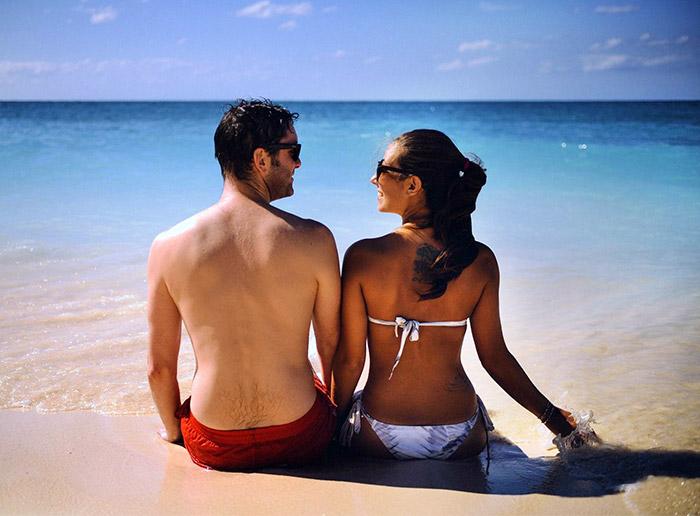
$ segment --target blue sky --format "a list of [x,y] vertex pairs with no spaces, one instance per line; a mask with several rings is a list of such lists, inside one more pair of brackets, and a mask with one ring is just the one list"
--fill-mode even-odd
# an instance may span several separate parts
[[539,1],[511,0],[477,1],[282,1],[94,0],[18,1],[0,0],[0,100],[225,100],[243,96],[263,96],[281,100],[438,100],[597,99],[700,99],[700,1],[581,0]]

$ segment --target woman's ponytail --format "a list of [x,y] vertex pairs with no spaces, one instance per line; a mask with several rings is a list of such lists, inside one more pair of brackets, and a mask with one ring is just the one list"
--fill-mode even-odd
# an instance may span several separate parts
[[432,221],[436,238],[446,246],[433,263],[430,270],[431,287],[420,295],[421,300],[433,299],[442,296],[446,289],[449,282],[459,276],[463,270],[475,260],[478,253],[478,249],[472,230],[471,214],[476,208],[476,200],[480,190],[486,181],[486,176],[480,160],[476,162],[467,158],[463,167],[459,171],[455,171],[457,178],[449,185],[444,206],[433,213]]
[[471,213],[475,210],[477,196],[486,182],[485,168],[477,156],[470,154],[465,158],[450,139],[442,132],[431,130],[416,130],[398,137],[397,143],[403,147],[399,159],[401,166],[419,175],[424,184],[427,205],[431,215],[431,223],[437,240],[444,244],[444,248],[438,255],[428,270],[427,280],[430,284],[429,288],[419,294],[421,300],[435,299],[443,295],[447,288],[449,282],[458,277],[464,269],[476,259],[478,248],[472,232]]

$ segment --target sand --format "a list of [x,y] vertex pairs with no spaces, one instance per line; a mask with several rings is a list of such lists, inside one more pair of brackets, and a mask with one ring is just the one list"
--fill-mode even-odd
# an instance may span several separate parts
[[[474,462],[464,465],[414,461],[399,463],[350,461],[300,470],[280,469],[257,473],[229,473],[205,470],[193,464],[184,448],[161,441],[156,434],[159,424],[158,416],[106,416],[93,413],[48,413],[1,411],[0,420],[5,431],[0,439],[3,469],[0,479],[1,513],[140,514],[180,513],[199,514],[558,514],[626,514],[637,512],[626,503],[623,494],[583,497],[559,496],[540,494],[485,494],[481,491],[489,486],[472,473],[482,467]],[[494,482],[501,491],[509,484],[501,479]]]

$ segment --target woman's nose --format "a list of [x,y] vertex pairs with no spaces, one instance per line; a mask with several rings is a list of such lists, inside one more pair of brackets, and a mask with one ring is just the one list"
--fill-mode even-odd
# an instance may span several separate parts
[[377,180],[376,175],[373,174],[370,178],[369,182],[374,185],[377,186]]

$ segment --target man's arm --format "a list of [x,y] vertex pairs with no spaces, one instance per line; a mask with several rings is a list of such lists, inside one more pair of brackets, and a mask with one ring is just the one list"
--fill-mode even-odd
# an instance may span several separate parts
[[338,407],[338,422],[343,421],[364,366],[366,355],[367,323],[367,311],[359,280],[359,272],[364,267],[356,242],[346,253],[343,265],[342,284],[341,333],[338,349],[333,365],[333,384],[332,389],[333,399]]
[[164,241],[159,237],[153,243],[148,262],[148,313],[149,331],[148,376],[151,392],[165,429],[161,433],[161,437],[171,443],[181,439],[179,420],[175,415],[180,405],[180,393],[177,378],[177,365],[181,334],[181,316],[164,280],[164,260],[167,249]]
[[314,265],[317,269],[317,290],[312,319],[317,349],[321,363],[323,381],[328,388],[330,387],[332,365],[338,342],[340,323],[340,275],[337,248],[332,234],[325,226],[321,226],[319,239],[321,244],[320,248],[321,252]]

